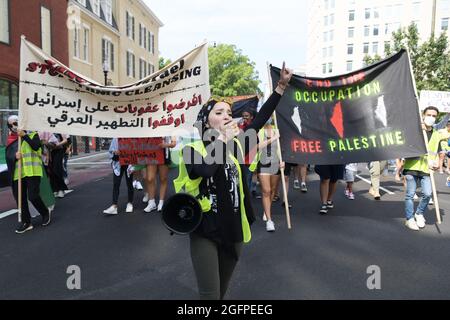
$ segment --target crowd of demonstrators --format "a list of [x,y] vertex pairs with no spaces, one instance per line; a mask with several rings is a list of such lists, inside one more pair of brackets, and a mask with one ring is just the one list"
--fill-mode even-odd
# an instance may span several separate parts
[[[21,196],[21,222],[14,232],[21,234],[34,228],[33,226],[28,205],[28,200],[32,203],[42,217],[41,225],[46,226],[50,224],[51,220],[51,213],[43,201],[40,195],[40,185],[43,175],[42,148],[40,139],[37,132],[26,132],[18,129],[18,117],[14,115],[8,118],[8,123],[9,133],[5,152],[8,170],[10,177],[10,183],[16,203],[18,204],[18,182],[19,176],[18,163],[20,160],[22,165],[21,172],[21,179],[22,183]],[[19,135],[21,138],[21,145],[19,145]]]

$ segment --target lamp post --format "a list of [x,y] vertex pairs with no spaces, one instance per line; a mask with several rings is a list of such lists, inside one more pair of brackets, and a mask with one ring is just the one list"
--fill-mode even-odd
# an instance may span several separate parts
[[[109,65],[106,59],[105,59],[102,65],[102,67],[104,75],[104,85],[107,86],[108,84],[108,79]],[[96,137],[95,151],[100,151],[100,138],[98,137]]]

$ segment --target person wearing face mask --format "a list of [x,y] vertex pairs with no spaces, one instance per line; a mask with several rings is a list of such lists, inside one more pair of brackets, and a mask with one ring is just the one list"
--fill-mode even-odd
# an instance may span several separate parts
[[[41,157],[42,151],[39,136],[36,132],[25,133],[24,131],[18,130],[18,117],[14,115],[8,118],[8,125],[10,132],[7,142],[6,153],[6,158],[8,170],[10,174],[10,181],[14,197],[18,204],[18,161],[22,161],[22,201],[21,205],[22,211],[22,221],[17,228],[15,232],[20,234],[33,229],[27,198],[30,201],[40,214],[42,218],[42,226],[46,226],[50,224],[51,218],[51,213],[43,201],[40,195],[40,184],[43,173],[43,165]],[[19,135],[22,139],[21,146],[18,145],[18,141]]]
[[[441,141],[449,138],[450,133],[445,134],[434,129],[433,126],[440,111],[435,106],[429,106],[423,110],[423,127],[427,136],[427,147],[428,153],[419,157],[405,159],[403,174],[406,180],[405,207],[406,220],[405,224],[407,228],[417,231],[425,226],[424,212],[428,205],[432,195],[432,188],[430,176],[430,170],[436,171],[439,167],[438,156],[438,148]],[[419,182],[422,190],[422,196],[419,204],[414,212],[414,196]]]
[[[231,101],[219,98],[212,98],[204,105],[198,115],[197,122],[202,140],[186,145],[182,150],[182,160],[179,167],[179,177],[173,182],[177,193],[183,188],[198,199],[203,212],[203,217],[199,226],[190,235],[190,252],[201,299],[223,299],[233,272],[239,258],[243,243],[248,243],[251,238],[250,225],[255,220],[248,188],[245,177],[245,165],[244,157],[257,143],[257,134],[271,116],[279,102],[292,76],[292,70],[286,69],[283,63],[277,88],[265,103],[253,121],[246,128],[246,133],[239,129],[237,123],[232,120]],[[249,149],[245,151],[242,143],[249,132],[255,135],[249,144]]]

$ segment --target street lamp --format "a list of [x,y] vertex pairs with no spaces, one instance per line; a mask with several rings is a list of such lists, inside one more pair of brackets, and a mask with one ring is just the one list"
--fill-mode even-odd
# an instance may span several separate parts
[[[108,80],[109,64],[107,60],[105,59],[103,62],[102,67],[104,75],[104,85],[107,86],[108,84]],[[98,137],[94,138],[96,139],[95,147],[95,151],[100,151],[100,138]]]

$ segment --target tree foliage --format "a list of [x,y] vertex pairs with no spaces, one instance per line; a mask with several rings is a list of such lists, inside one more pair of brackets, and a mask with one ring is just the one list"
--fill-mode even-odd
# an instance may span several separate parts
[[258,73],[255,69],[255,63],[253,62],[238,49],[234,45],[220,44],[216,46],[208,48],[209,64],[210,86],[212,95],[227,96],[258,94],[261,92],[258,86],[261,82],[258,78]]
[[[419,33],[416,25],[413,23],[406,28],[400,29],[392,33],[392,43],[385,47],[385,57],[389,56],[403,48],[408,49],[410,56],[417,88],[417,90],[429,90],[448,91],[450,88],[450,49],[447,35],[443,32],[437,39],[433,33],[428,40],[419,45]],[[366,66],[382,59],[379,55],[373,57],[369,56],[364,56],[364,62]]]
[[159,67],[159,71],[160,70],[171,63],[173,62],[169,59],[166,60],[162,57],[160,57],[158,63]]

